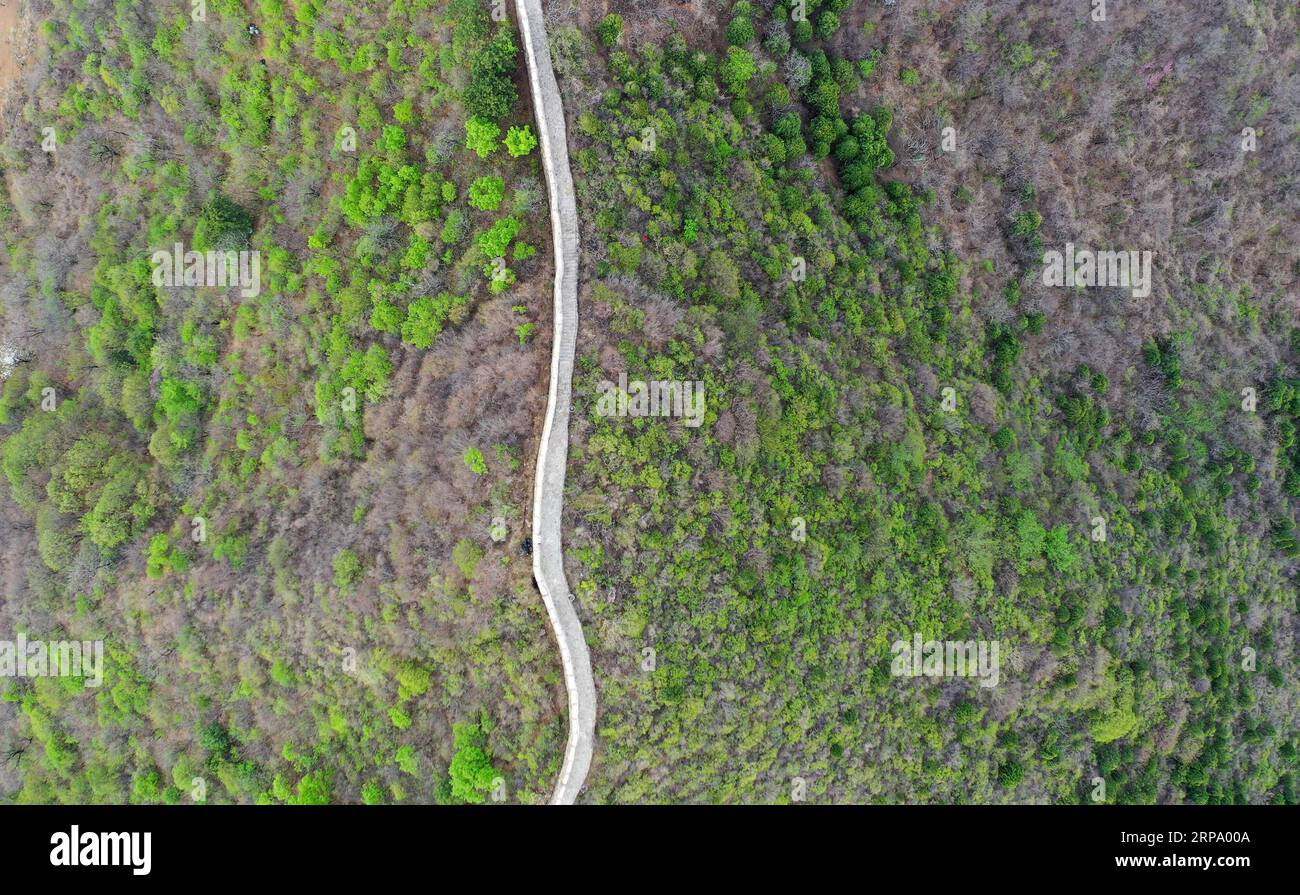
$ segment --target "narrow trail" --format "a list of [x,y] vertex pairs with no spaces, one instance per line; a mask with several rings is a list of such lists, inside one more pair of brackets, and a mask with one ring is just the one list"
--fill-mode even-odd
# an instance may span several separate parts
[[564,110],[552,64],[540,0],[515,0],[527,64],[550,203],[554,249],[555,277],[553,349],[547,410],[537,458],[533,512],[533,568],[560,651],[569,703],[569,733],[563,762],[550,804],[574,804],[584,782],[592,759],[597,703],[590,657],[572,595],[564,574],[562,551],[562,514],[568,443],[568,428],[578,321],[577,280],[579,249],[576,202],[568,155]]

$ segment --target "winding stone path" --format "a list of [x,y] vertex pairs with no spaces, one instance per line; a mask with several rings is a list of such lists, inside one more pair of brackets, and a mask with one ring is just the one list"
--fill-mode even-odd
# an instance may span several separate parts
[[562,511],[567,459],[569,417],[578,320],[577,279],[579,244],[576,204],[567,148],[566,126],[561,96],[554,73],[540,0],[515,0],[527,65],[551,210],[555,266],[553,347],[548,404],[537,460],[533,513],[533,568],[560,651],[569,703],[569,732],[563,763],[550,803],[573,804],[584,783],[592,759],[597,703],[590,657],[572,595],[565,577],[562,555]]

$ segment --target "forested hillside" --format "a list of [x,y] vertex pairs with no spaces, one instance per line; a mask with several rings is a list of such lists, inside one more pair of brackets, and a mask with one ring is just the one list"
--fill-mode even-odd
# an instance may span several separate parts
[[[564,102],[581,229],[579,337],[563,530],[567,571],[596,671],[597,751],[581,800],[601,802],[1295,803],[1300,783],[1297,574],[1300,570],[1300,18],[1291,0],[1043,3],[1007,0],[547,0],[546,27]],[[104,642],[104,678],[0,677],[0,802],[543,803],[553,788],[567,737],[566,685],[531,566],[531,478],[549,387],[552,278],[548,209],[513,4],[480,0],[23,0],[15,53],[0,68],[0,637]],[[912,640],[996,645],[992,674],[924,676],[896,657]],[[702,413],[646,417],[608,398],[627,381],[703,385]],[[1049,257],[1122,251],[1125,282],[1054,281]],[[247,281],[217,283],[184,252],[232,253]]]
[[[370,2],[43,0],[23,6],[36,45],[5,106],[0,154],[0,328],[5,350],[0,415],[4,540],[0,561],[0,629],[39,638],[105,641],[105,684],[96,691],[76,679],[5,679],[0,707],[0,802],[425,802],[540,801],[549,793],[566,733],[560,667],[532,581],[527,543],[531,464],[545,398],[550,307],[547,214],[515,27],[478,0]],[[160,284],[151,256],[183,249],[259,252],[261,281],[252,289]]]
[[[1110,4],[1109,19],[1093,21],[1089,5],[1016,2],[553,2],[548,13],[567,108],[584,231],[583,320],[566,526],[570,566],[601,689],[600,742],[587,793],[590,801],[1294,802],[1297,794],[1297,455],[1296,30],[1295,4]],[[1152,293],[1045,286],[1043,252],[1066,244],[1155,253]],[[996,685],[892,675],[891,643],[913,637],[1000,643],[1003,667]],[[705,424],[599,414],[600,382],[631,378],[705,382]]]

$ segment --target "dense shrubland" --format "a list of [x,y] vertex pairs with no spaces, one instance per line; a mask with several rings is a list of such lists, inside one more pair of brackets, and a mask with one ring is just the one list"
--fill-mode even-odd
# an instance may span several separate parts
[[[477,0],[336,3],[211,0],[199,22],[187,2],[60,0],[35,4],[42,44],[28,94],[7,106],[0,156],[5,237],[0,246],[3,337],[20,349],[0,392],[0,464],[5,475],[2,636],[104,638],[110,661],[102,691],[54,680],[8,680],[0,708],[0,800],[190,802],[202,777],[208,801],[534,801],[548,794],[565,733],[559,670],[523,548],[530,483],[526,466],[544,401],[547,344],[527,344],[519,330],[548,318],[547,227],[535,139],[519,89],[518,35]],[[187,248],[261,252],[261,293],[154,285],[149,254],[178,242]],[[42,127],[55,128],[58,149],[42,152]]]
[[[582,326],[565,531],[570,573],[599,675],[598,749],[588,800],[790,801],[801,789],[814,801],[1296,802],[1296,572],[1300,554],[1300,343],[1295,330],[1296,219],[1295,10],[1286,4],[1115,4],[1105,35],[1058,5],[986,0],[944,5],[807,0],[807,19],[791,21],[791,2],[548,2],[546,15],[566,102],[582,224]],[[518,36],[476,0],[332,3],[212,0],[206,24],[191,21],[187,3],[40,2],[42,51],[22,102],[7,107],[0,158],[3,521],[1,630],[107,640],[105,688],[54,680],[6,682],[0,709],[0,799],[190,801],[197,776],[215,801],[539,801],[551,787],[564,740],[563,687],[523,545],[534,434],[545,400],[549,287],[539,163],[518,80]],[[1042,251],[1068,242],[1156,251],[1156,287],[1149,298],[1042,286]],[[174,243],[263,252],[262,295],[153,286],[148,253]],[[911,636],[1000,642],[999,685],[893,677],[890,645]],[[619,376],[704,382],[705,424],[597,416],[600,383]],[[1245,126],[1260,131],[1260,151],[1244,156],[1236,143]]]
[[[584,239],[583,322],[568,505],[570,566],[599,672],[601,744],[588,795],[591,800],[789,801],[802,778],[812,801],[1086,801],[1135,802],[1296,801],[1295,503],[1286,488],[1295,447],[1295,374],[1296,356],[1279,291],[1242,288],[1230,300],[1250,327],[1183,311],[1174,263],[1163,268],[1162,313],[1102,347],[1078,339],[1091,298],[1072,299],[1068,314],[1040,284],[1043,246],[1070,238],[1062,201],[1046,206],[1034,165],[1000,171],[997,156],[977,157],[966,181],[944,174],[939,125],[919,135],[915,123],[935,105],[962,110],[986,81],[1033,76],[1045,91],[1056,50],[1001,46],[985,3],[967,4],[956,47],[937,12],[810,0],[808,21],[790,22],[791,3],[694,3],[672,14],[629,1],[608,12],[552,3],[552,34],[569,110]],[[927,639],[998,640],[1003,647],[1000,685],[892,677],[889,645],[918,631]],[[706,424],[597,416],[598,382],[628,378],[704,380]],[[1244,363],[1239,354],[1188,364],[1194,326],[1203,344],[1230,333],[1262,345],[1269,364]],[[974,189],[1003,191],[998,226],[947,213]],[[958,89],[933,87],[943,68],[926,53],[984,66]],[[1013,130],[1038,111],[1008,102],[978,114]],[[1259,387],[1259,412],[1242,410],[1240,386]],[[995,20],[1014,29],[1017,3],[1001,3]]]

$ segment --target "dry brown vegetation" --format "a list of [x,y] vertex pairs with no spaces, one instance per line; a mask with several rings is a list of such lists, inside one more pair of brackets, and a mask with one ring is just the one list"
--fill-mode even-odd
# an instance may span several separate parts
[[[538,154],[512,160],[503,148],[484,161],[464,148],[469,55],[495,26],[475,3],[369,4],[358,10],[292,3],[283,22],[215,0],[204,23],[190,21],[188,3],[148,4],[32,2],[32,20],[52,23],[0,132],[0,216],[8,218],[0,248],[0,331],[20,356],[4,387],[5,440],[41,423],[40,388],[53,387],[64,410],[53,439],[61,449],[89,432],[104,432],[150,494],[144,522],[110,550],[91,542],[86,521],[0,498],[6,536],[0,551],[0,632],[104,638],[111,659],[103,691],[70,691],[55,680],[9,681],[0,711],[0,749],[19,751],[0,765],[0,801],[190,801],[190,778],[205,777],[209,801],[484,801],[496,775],[508,801],[541,801],[549,794],[566,732],[559,663],[532,577],[528,546],[531,476],[549,375],[550,253]],[[131,265],[174,238],[186,243],[215,190],[252,216],[251,246],[263,252],[263,294],[249,300],[214,288],[123,289]],[[360,161],[396,126],[406,134],[403,161],[437,185],[436,213],[406,205],[354,227],[338,210]],[[403,282],[398,309],[441,294],[463,295],[428,349],[371,324],[371,291]],[[536,254],[507,253],[519,282],[497,295],[488,288],[476,234],[511,213]],[[194,445],[175,455],[157,435],[169,381],[195,382],[204,397]],[[340,349],[380,359],[374,395],[361,394],[359,412],[337,414],[318,383],[336,381]],[[497,213],[468,208],[466,197],[476,176],[503,174],[507,202]],[[106,319],[146,310],[153,320],[120,348]],[[516,64],[509,126],[530,121],[524,75]],[[20,472],[42,499],[58,453]],[[397,264],[420,238],[433,244],[422,267]],[[148,577],[145,562],[157,537],[164,537],[162,575]],[[357,153],[340,152],[335,135],[345,123],[358,129]],[[317,34],[342,44],[336,60],[315,54]],[[44,122],[59,130],[57,151],[41,151]],[[81,72],[89,52],[103,61],[105,77]],[[464,214],[463,233],[440,238],[446,220]],[[338,262],[336,277],[310,271],[324,256]],[[80,91],[99,105],[78,110],[64,98]],[[231,83],[265,73],[271,89]],[[207,540],[191,542],[193,519],[203,517]],[[260,41],[247,39],[245,14],[263,29]],[[478,771],[449,772],[456,755]],[[146,88],[133,91],[133,59]]]

